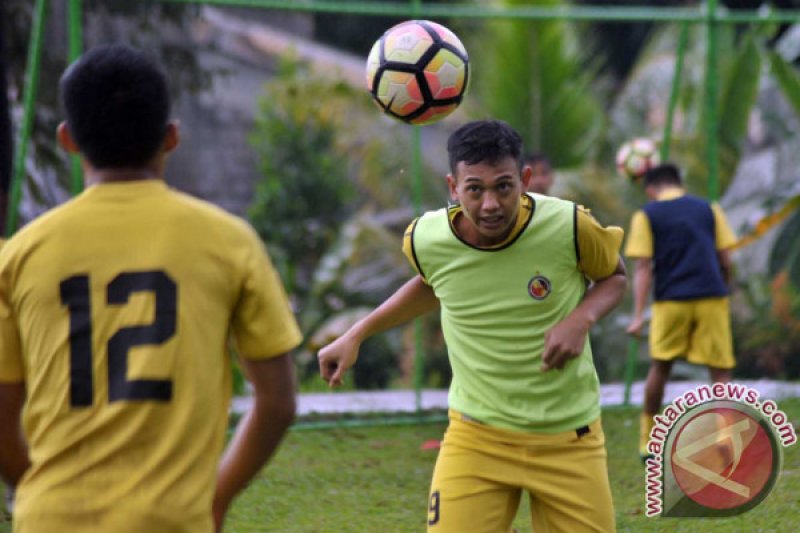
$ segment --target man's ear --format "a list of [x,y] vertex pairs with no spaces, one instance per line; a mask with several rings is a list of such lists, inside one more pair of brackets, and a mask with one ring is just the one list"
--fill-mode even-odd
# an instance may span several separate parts
[[447,174],[446,179],[447,182],[451,200],[458,203],[457,186],[457,182],[455,177],[451,174]]
[[76,154],[80,151],[75,141],[70,132],[66,122],[61,122],[57,128],[57,140],[64,150],[71,154]]
[[179,121],[173,120],[168,123],[166,133],[162,147],[164,152],[168,153],[174,150],[179,145],[180,141],[179,127],[180,125]]
[[530,165],[524,165],[521,172],[521,176],[522,188],[523,192],[528,190],[529,183],[532,176],[532,169]]

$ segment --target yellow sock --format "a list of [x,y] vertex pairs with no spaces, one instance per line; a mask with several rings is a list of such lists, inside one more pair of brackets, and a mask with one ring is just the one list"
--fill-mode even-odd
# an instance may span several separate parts
[[639,449],[640,455],[644,456],[650,454],[647,449],[650,433],[655,424],[654,415],[645,413],[644,412],[640,414],[640,428]]

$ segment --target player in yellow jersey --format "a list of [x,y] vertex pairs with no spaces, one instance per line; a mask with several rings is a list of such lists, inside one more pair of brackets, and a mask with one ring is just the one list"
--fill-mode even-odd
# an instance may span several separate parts
[[649,454],[647,447],[655,416],[661,408],[665,389],[675,358],[685,358],[691,363],[707,366],[711,382],[730,382],[735,364],[731,331],[728,286],[731,266],[730,249],[737,240],[720,205],[688,194],[684,191],[680,171],[674,164],[666,163],[649,170],[643,180],[645,192],[650,202],[633,214],[624,255],[635,259],[634,284],[634,315],[627,329],[628,333],[639,336],[644,326],[644,312],[652,285],[653,291],[652,317],[649,336],[649,346],[652,359],[646,381],[643,408],[640,418],[639,454],[645,460]]
[[[17,487],[14,533],[159,533],[220,531],[228,506],[273,453],[295,413],[294,366],[287,352],[299,343],[300,335],[283,288],[257,235],[245,222],[209,204],[169,189],[163,179],[166,156],[178,143],[178,125],[170,120],[166,76],[146,55],[124,45],[91,49],[68,68],[59,84],[67,121],[58,127],[58,140],[68,151],[81,154],[86,191],[27,225],[3,246],[0,259],[0,474]],[[231,387],[229,340],[233,340],[246,376],[253,385],[254,403],[223,455]]]
[[[404,239],[404,251],[418,273],[384,303],[319,353],[321,376],[332,385],[340,384],[344,372],[355,363],[360,345],[367,337],[439,308],[453,376],[449,393],[450,421],[431,481],[428,529],[433,533],[505,532],[510,527],[524,489],[529,493],[535,531],[604,532],[614,531],[614,513],[608,481],[604,437],[600,421],[599,386],[588,338],[589,328],[620,302],[626,287],[625,269],[618,253],[624,231],[599,225],[582,207],[558,198],[525,194],[532,170],[521,161],[521,136],[506,123],[491,120],[467,123],[452,134],[448,142],[451,174],[446,177],[454,207],[426,213],[411,224]],[[585,278],[595,281],[587,292]]]

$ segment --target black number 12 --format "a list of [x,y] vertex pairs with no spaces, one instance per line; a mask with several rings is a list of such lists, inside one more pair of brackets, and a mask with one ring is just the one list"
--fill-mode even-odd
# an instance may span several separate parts
[[[124,272],[115,277],[106,288],[106,304],[118,305],[127,303],[131,295],[138,292],[152,292],[155,297],[155,316],[152,324],[122,327],[112,335],[107,343],[108,361],[108,402],[124,400],[141,400],[170,401],[172,396],[172,380],[127,380],[128,352],[134,346],[162,344],[175,334],[177,321],[177,285],[164,271],[146,271],[141,272]],[[69,337],[70,349],[70,404],[74,407],[90,406],[93,401],[91,297],[88,275],[77,275],[64,280],[60,284],[61,301],[68,308],[70,317]]]

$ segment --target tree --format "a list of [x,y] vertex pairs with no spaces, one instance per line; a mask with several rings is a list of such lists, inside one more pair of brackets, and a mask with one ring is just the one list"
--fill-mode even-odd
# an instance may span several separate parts
[[[545,153],[557,168],[576,166],[586,161],[602,128],[603,118],[601,103],[592,85],[591,72],[579,51],[581,47],[573,26],[563,21],[489,20],[477,31],[463,34],[468,41],[467,48],[473,56],[474,71],[481,73],[472,79],[482,106],[491,116],[507,121],[520,132],[528,150]],[[537,0],[536,5],[556,7],[567,3],[561,0]],[[513,6],[532,3],[519,0],[504,0],[502,5]]]

